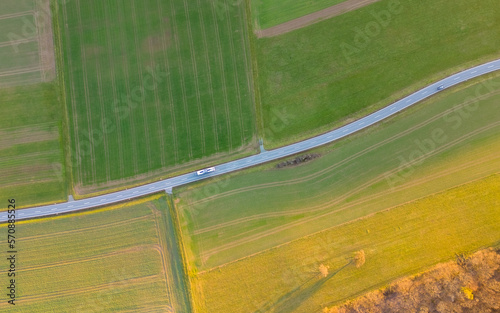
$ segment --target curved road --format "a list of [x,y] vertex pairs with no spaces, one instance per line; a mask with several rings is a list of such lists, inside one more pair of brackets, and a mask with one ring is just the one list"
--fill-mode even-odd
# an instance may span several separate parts
[[[16,210],[16,220],[40,217],[86,209],[110,204],[170,189],[174,187],[249,167],[291,155],[338,140],[376,123],[401,111],[426,98],[440,92],[437,88],[442,85],[447,88],[468,80],[500,69],[500,59],[499,59],[455,74],[428,86],[384,108],[356,121],[330,132],[287,146],[270,151],[264,151],[259,154],[222,164],[217,166],[216,172],[199,176],[194,173],[189,173],[148,184],[112,193],[90,198],[57,204]],[[0,223],[7,220],[7,213],[3,211],[0,215]]]

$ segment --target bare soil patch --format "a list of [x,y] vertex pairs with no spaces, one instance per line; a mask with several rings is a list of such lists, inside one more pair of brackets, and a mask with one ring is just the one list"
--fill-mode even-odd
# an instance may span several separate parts
[[255,32],[258,38],[277,36],[321,21],[350,11],[355,10],[380,0],[349,0],[316,12],[304,16],[281,24],[264,30],[256,30]]

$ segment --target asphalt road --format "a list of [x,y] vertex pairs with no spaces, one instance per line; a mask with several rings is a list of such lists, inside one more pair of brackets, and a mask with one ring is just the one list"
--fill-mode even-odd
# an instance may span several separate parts
[[[443,85],[445,89],[468,80],[500,69],[500,59],[460,72],[428,86],[384,108],[356,121],[337,129],[310,139],[277,149],[269,151],[264,151],[259,154],[222,164],[216,166],[216,172],[199,176],[194,172],[163,180],[145,185],[95,197],[51,205],[16,210],[16,220],[27,219],[64,213],[106,205],[170,189],[174,187],[215,176],[231,172],[295,154],[332,142],[361,130],[385,119],[439,92],[438,87]],[[7,213],[3,211],[0,215],[0,223],[7,220]]]

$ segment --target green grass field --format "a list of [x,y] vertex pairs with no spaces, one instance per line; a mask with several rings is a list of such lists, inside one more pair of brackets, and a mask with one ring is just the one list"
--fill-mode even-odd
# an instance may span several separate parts
[[368,6],[280,36],[256,40],[260,103],[259,116],[263,122],[262,134],[266,148],[277,147],[324,132],[390,103],[434,81],[460,69],[498,57],[500,49],[500,8],[495,0],[458,0],[451,3],[444,0],[402,1],[391,10],[390,0],[384,0]]
[[302,0],[287,0],[283,1],[275,0],[251,0],[253,25],[260,29],[266,29],[305,15],[315,12],[345,1],[346,0],[322,0],[318,1]]
[[[333,305],[371,289],[378,288],[400,277],[416,273],[435,264],[453,259],[456,253],[468,253],[487,246],[500,245],[500,199],[500,175],[494,175],[487,178],[371,216],[365,219],[331,229],[223,267],[200,275],[197,282],[204,292],[204,297],[198,301],[205,304],[196,312],[239,313],[255,312],[296,313],[320,312],[323,307]],[[354,251],[365,250],[366,263],[357,269],[352,262]],[[330,267],[328,276],[322,279],[318,277],[320,263]]]
[[220,160],[221,156],[248,154],[256,149],[254,104],[250,70],[250,62],[244,5],[230,6],[225,10],[214,7],[210,1],[154,0],[134,0],[123,3],[116,0],[96,1],[74,0],[58,8],[59,23],[61,32],[67,104],[71,126],[71,147],[75,188],[80,194],[142,181],[184,169]]
[[[128,204],[64,216],[17,223],[17,247],[19,260],[16,273],[18,305],[24,312],[94,312],[98,311],[143,312],[183,312],[190,313],[189,286],[185,285],[184,270],[181,256],[167,202],[165,197],[155,196]],[[6,310],[9,305],[5,300],[0,305],[0,311]],[[4,268],[0,274],[6,276]]]
[[57,89],[54,84],[43,83],[35,85],[12,87],[0,89],[0,197],[4,199],[16,198],[19,206],[24,207],[35,204],[67,200],[66,190],[62,144],[60,139],[61,129],[61,122],[60,105],[57,95]]
[[0,29],[2,29],[0,36],[0,88],[28,84],[43,82],[49,82],[55,78],[52,38],[51,19],[47,17],[48,4],[49,0],[39,0],[13,1],[5,0],[1,2],[0,19]]
[[[190,261],[200,270],[205,270],[310,234],[340,224],[450,188],[500,171],[500,159],[498,153],[500,146],[500,117],[498,109],[500,78],[496,77],[480,82],[471,82],[459,88],[446,91],[435,97],[411,108],[384,123],[366,130],[330,146],[319,149],[323,156],[307,164],[292,168],[278,169],[269,166],[263,171],[252,170],[235,174],[229,178],[217,179],[179,189],[176,193],[180,200],[179,207],[185,237],[192,239],[188,244],[194,253]],[[476,102],[471,100],[477,95],[481,95]]]

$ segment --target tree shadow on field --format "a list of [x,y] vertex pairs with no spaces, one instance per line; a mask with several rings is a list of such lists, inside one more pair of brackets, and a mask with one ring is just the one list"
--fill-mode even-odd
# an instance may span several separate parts
[[[301,285],[295,288],[281,297],[274,303],[265,305],[254,313],[262,312],[271,311],[275,313],[287,313],[292,312],[296,309],[305,301],[309,298],[315,293],[329,280],[341,271],[352,263],[352,260],[334,272],[330,273],[327,277],[323,278],[319,278],[315,276],[305,282]],[[317,280],[317,281],[311,284],[312,280]]]

